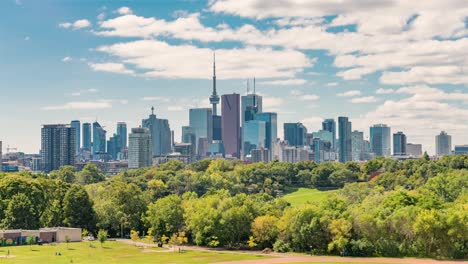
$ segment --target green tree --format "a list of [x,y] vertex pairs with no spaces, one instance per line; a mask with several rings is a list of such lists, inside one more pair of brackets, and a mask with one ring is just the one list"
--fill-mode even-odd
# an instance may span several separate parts
[[20,193],[15,195],[11,198],[5,211],[5,216],[2,222],[2,227],[6,229],[37,229],[39,226],[39,221],[35,214],[35,209],[30,199],[25,193]]
[[332,239],[331,243],[329,243],[328,247],[328,251],[331,252],[335,250],[337,250],[343,257],[346,246],[349,244],[349,240],[351,236],[351,232],[352,226],[351,222],[350,222],[345,219],[338,219],[331,221],[331,222],[329,226],[329,230],[332,235]]
[[103,246],[103,244],[107,241],[108,237],[108,232],[105,230],[101,229],[101,231],[100,229],[97,235],[97,238],[101,245],[102,248]]
[[64,166],[59,169],[51,172],[49,177],[52,179],[55,179],[69,183],[74,183],[76,180],[76,170],[74,166]]
[[93,206],[93,204],[84,188],[79,185],[73,185],[67,192],[63,200],[63,207],[64,225],[71,227],[77,227],[84,228],[90,230],[95,230],[96,222],[96,215]]
[[77,179],[80,184],[88,184],[100,182],[105,180],[104,174],[102,173],[96,165],[92,163],[87,163],[89,164],[86,164],[82,171],[78,173]]
[[183,216],[182,201],[179,196],[173,195],[169,195],[171,196],[164,197],[149,205],[145,220],[152,229],[155,235],[159,237],[165,234],[169,236],[177,232],[182,227],[183,223]]
[[251,230],[254,238],[262,247],[272,247],[278,236],[279,232],[277,225],[279,220],[276,216],[267,215],[265,216],[259,216],[253,221]]

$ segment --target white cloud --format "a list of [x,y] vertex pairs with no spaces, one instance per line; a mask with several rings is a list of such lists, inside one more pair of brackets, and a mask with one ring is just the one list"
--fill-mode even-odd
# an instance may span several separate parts
[[290,91],[290,94],[294,96],[299,96],[304,94],[305,93],[301,90],[294,89]]
[[98,92],[100,90],[93,88],[89,88],[91,89],[84,89],[74,92],[69,95],[74,96],[81,96],[87,94],[93,94]]
[[279,86],[288,85],[302,85],[308,82],[304,79],[286,79],[284,80],[280,80],[264,81],[260,82],[260,84],[265,85],[275,85]]
[[299,99],[303,101],[315,101],[319,99],[320,97],[320,96],[313,94],[307,94],[299,96]]
[[181,111],[186,110],[181,106],[168,106],[168,111]]
[[280,97],[264,96],[263,99],[263,104],[264,112],[279,112],[279,111],[284,103],[284,99]]
[[[133,73],[125,68],[124,63],[132,65],[145,73],[140,74],[145,77],[211,79],[211,58],[213,54],[213,50],[206,48],[200,48],[190,45],[173,45],[157,40],[139,40],[123,43],[98,47],[97,50],[119,58],[123,63],[106,63],[89,65],[96,70],[104,70],[128,74]],[[302,53],[294,50],[276,50],[269,48],[246,47],[237,49],[216,49],[217,59],[217,78],[222,79],[240,79],[251,77],[253,72],[257,78],[293,78],[305,68],[312,66],[313,61]]]
[[391,94],[395,93],[395,90],[394,89],[390,89],[380,88],[376,90],[376,94]]
[[125,7],[122,7],[116,10],[116,13],[123,15],[127,15],[132,14],[132,10],[128,7],[124,6]]
[[338,86],[338,83],[336,82],[330,82],[325,85],[329,87],[334,87]]
[[361,92],[358,90],[349,90],[351,91],[347,91],[342,93],[338,93],[337,96],[340,97],[352,97],[356,96],[361,95]]
[[101,13],[97,16],[97,18],[100,22],[101,21],[105,19],[106,18],[106,14],[103,12]]
[[67,57],[62,58],[62,62],[67,62],[72,61],[72,58],[68,56],[65,56]]
[[145,101],[153,101],[166,102],[170,102],[170,98],[166,97],[153,96],[149,96],[147,97],[143,97],[142,100]]
[[85,19],[81,19],[72,23],[68,22],[62,23],[59,24],[59,27],[64,28],[71,28],[75,30],[89,27],[91,26],[91,22],[89,20]]
[[350,99],[350,102],[353,103],[357,104],[360,103],[371,103],[379,101],[379,99],[373,96],[366,96],[364,97],[358,97]]
[[116,73],[123,74],[129,74],[131,75],[135,73],[133,71],[126,68],[124,64],[120,63],[88,63],[89,67],[95,71],[99,71]]
[[27,35],[24,39],[25,41],[29,41],[30,39],[29,35],[28,37]]
[[69,102],[62,105],[48,106],[42,108],[42,110],[96,110],[103,109],[112,108],[112,101],[110,100],[99,100],[95,101],[85,101]]

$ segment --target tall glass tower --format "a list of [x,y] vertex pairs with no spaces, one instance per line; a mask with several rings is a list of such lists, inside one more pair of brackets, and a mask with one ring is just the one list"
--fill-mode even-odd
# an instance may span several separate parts
[[372,152],[377,156],[384,156],[386,157],[391,156],[391,142],[390,133],[391,135],[390,127],[384,124],[376,124],[370,128],[370,143]]
[[172,152],[172,146],[171,142],[172,134],[170,128],[169,123],[167,119],[158,119],[154,113],[154,106],[151,109],[152,112],[148,119],[142,119],[142,127],[149,129],[151,136],[152,143],[153,147],[152,150],[152,154],[159,156],[168,154]]
[[75,131],[75,155],[78,155],[80,151],[81,146],[80,143],[81,134],[80,136],[81,126],[81,124],[79,120],[73,120],[75,121],[71,121],[71,126]]
[[336,124],[334,119],[325,119],[322,123],[322,129],[328,131],[332,133],[333,137],[333,141],[331,142],[332,146],[332,148],[336,150]]
[[83,149],[87,151],[91,151],[92,143],[92,137],[91,124],[89,123],[83,123],[82,128],[82,133]]
[[393,134],[393,155],[398,156],[405,156],[407,153],[406,149],[407,141],[406,135],[402,132],[398,132]]
[[339,151],[339,161],[343,163],[347,162],[352,160],[352,140],[351,136],[352,126],[351,122],[349,122],[348,117],[338,117],[338,123],[339,127],[338,131],[339,137],[338,143]]
[[266,148],[266,122],[257,120],[251,120],[246,122],[245,123],[243,129],[242,128],[243,134],[243,144],[242,148],[244,156],[250,154],[251,150],[261,148]]
[[121,151],[121,149],[126,149],[127,147],[127,124],[124,122],[118,122],[117,125],[117,135],[119,138],[120,148],[122,148],[118,151]]
[[189,110],[189,124],[191,131],[195,136],[195,144],[194,146],[197,153],[199,149],[199,143],[200,139],[206,139],[207,142],[211,142],[213,139],[213,120],[212,109],[208,108],[196,108]]
[[263,121],[265,121],[266,131],[266,140],[265,147],[269,150],[270,156],[270,160],[271,158],[273,143],[277,138],[277,113],[267,112],[263,113],[258,113],[256,117],[256,120]]
[[450,155],[451,153],[451,149],[452,145],[451,140],[451,136],[449,135],[444,131],[443,131],[438,135],[436,137],[436,154],[437,156]]

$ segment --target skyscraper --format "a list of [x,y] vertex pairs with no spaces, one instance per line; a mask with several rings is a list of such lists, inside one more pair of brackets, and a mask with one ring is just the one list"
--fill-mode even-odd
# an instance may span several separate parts
[[402,132],[398,132],[393,134],[393,155],[398,156],[405,156],[407,153],[406,147],[407,145],[407,140],[406,135]]
[[119,152],[120,151],[127,148],[127,136],[128,138],[127,129],[127,124],[124,122],[118,122],[117,125],[117,136],[118,136],[120,140],[120,147]]
[[240,137],[241,139],[240,130],[240,94],[229,94],[227,95],[222,95],[222,137],[224,145],[226,156],[230,157],[240,158]]
[[443,131],[438,135],[436,137],[436,154],[437,156],[450,155],[451,153],[451,136],[449,135],[444,131]]
[[56,125],[44,125],[41,131],[41,151],[42,167],[46,173],[59,169],[62,166],[75,164],[75,149],[76,145],[75,138],[76,134],[75,129],[68,125],[63,125],[60,124]]
[[347,162],[352,160],[352,141],[351,137],[352,125],[350,121],[349,123],[348,117],[338,117],[338,126],[339,124],[338,132],[339,138],[338,142],[339,152],[339,161],[343,163]]
[[194,145],[196,153],[198,153],[199,147],[199,143],[201,138],[205,138],[210,143],[213,139],[213,123],[212,109],[208,108],[196,108],[189,110],[189,117],[190,129],[191,133],[194,133],[195,137],[195,145]]
[[262,113],[263,109],[263,101],[262,96],[257,95],[255,89],[255,78],[254,81],[254,91],[252,95],[248,89],[247,91],[247,95],[241,97],[241,126],[244,127],[244,123],[247,121],[254,120],[257,113]]
[[93,148],[93,154],[99,154],[106,153],[106,133],[107,133],[100,124],[97,121],[93,123],[93,144],[92,142]]
[[277,113],[265,112],[267,113],[258,113],[255,120],[264,121],[266,122],[266,141],[265,148],[269,149],[270,155],[270,161],[272,157],[272,155],[271,157],[274,142],[277,140]]
[[364,137],[363,132],[359,131],[353,131],[351,135],[352,141],[352,160],[355,161],[359,161],[363,160],[364,146]]
[[129,136],[128,159],[129,159],[128,164],[129,169],[133,169],[145,167],[148,167],[152,165],[152,159],[153,155],[152,151],[153,147],[152,141],[152,137],[149,129],[145,128],[132,128],[131,133]]
[[386,157],[391,156],[391,148],[390,127],[384,124],[375,124],[377,125],[373,125],[370,129],[370,139],[371,151],[377,156],[384,156]]
[[83,123],[82,128],[83,145],[83,149],[87,151],[91,151],[92,141],[91,124],[89,123]]
[[244,157],[250,154],[251,150],[261,148],[265,148],[266,142],[266,122],[257,120],[251,120],[244,123],[243,132],[242,136],[243,140],[242,150],[243,150]]
[[115,134],[112,137],[111,136],[107,142],[107,151],[112,160],[117,160],[118,156],[118,154],[121,150],[121,145],[120,140],[121,140],[119,136]]
[[81,146],[80,143],[80,137],[81,125],[79,120],[73,120],[75,121],[71,121],[71,127],[75,129],[75,145],[76,143],[75,150],[75,155],[78,155],[80,151]]
[[284,140],[288,141],[288,142],[290,146],[304,146],[306,142],[307,130],[307,128],[301,123],[284,123]]
[[423,153],[422,152],[422,144],[419,144],[407,143],[406,148],[407,155],[411,156],[412,157],[421,157]]
[[217,115],[213,115],[212,118],[213,118],[212,123],[213,129],[212,136],[212,140],[215,141],[221,141],[222,139],[222,117]]
[[333,142],[331,142],[332,144],[332,148],[336,150],[336,124],[334,119],[325,119],[322,123],[322,129],[331,132],[333,135]]
[[154,107],[150,108],[152,112],[148,119],[142,119],[142,127],[149,129],[151,135],[152,147],[152,154],[158,156],[164,155],[168,154],[172,152],[171,137],[171,130],[167,119],[158,119],[154,113]]

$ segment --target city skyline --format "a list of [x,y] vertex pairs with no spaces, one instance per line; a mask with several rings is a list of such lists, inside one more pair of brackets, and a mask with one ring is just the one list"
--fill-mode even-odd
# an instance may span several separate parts
[[[246,79],[255,77],[257,93],[263,97],[263,112],[278,112],[278,137],[283,135],[283,123],[303,123],[309,131],[319,131],[323,119],[348,116],[353,130],[364,131],[364,139],[369,139],[369,127],[382,122],[392,128],[391,133],[405,132],[408,142],[420,144],[431,154],[435,154],[435,136],[444,130],[452,136],[452,146],[466,144],[468,140],[467,80],[464,73],[468,49],[466,7],[457,5],[457,1],[447,1],[444,5],[395,2],[393,6],[377,2],[373,8],[379,11],[365,18],[359,11],[360,4],[345,0],[341,9],[333,0],[327,9],[318,1],[312,1],[310,6],[300,6],[300,2],[291,0],[289,8],[272,9],[259,0],[237,2],[230,0],[216,1],[149,3],[141,1],[99,4],[91,3],[76,5],[66,1],[60,3],[49,1],[8,0],[0,2],[0,9],[9,11],[0,20],[0,34],[5,41],[0,45],[0,72],[4,113],[0,127],[4,151],[9,146],[27,153],[39,153],[41,124],[69,124],[71,120],[80,120],[81,124],[99,122],[109,137],[115,132],[115,123],[122,121],[128,124],[129,129],[138,127],[154,105],[158,118],[168,119],[177,139],[181,139],[181,127],[189,124],[189,108],[211,108],[209,97],[212,93],[212,81],[217,78],[217,94],[245,94],[247,89]],[[380,14],[393,14],[399,21],[377,19]],[[24,23],[8,23],[10,19],[24,17]],[[213,71],[212,57],[216,50],[216,78]],[[432,21],[442,21],[443,27],[435,27]],[[311,34],[294,34],[300,29]],[[452,11],[452,18],[440,15]],[[129,50],[135,50],[136,54],[128,54]],[[437,56],[430,52],[437,49]],[[310,10],[303,13],[296,10]]]

